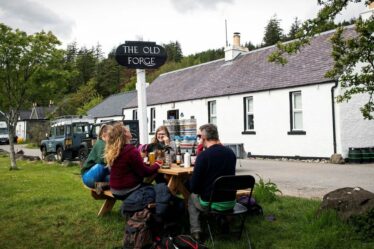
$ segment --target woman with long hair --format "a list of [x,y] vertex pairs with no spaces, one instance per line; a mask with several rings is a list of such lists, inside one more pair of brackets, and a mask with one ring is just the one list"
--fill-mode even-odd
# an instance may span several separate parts
[[115,198],[123,200],[133,191],[142,186],[144,177],[151,176],[156,173],[160,166],[158,162],[150,166],[145,164],[137,148],[130,144],[132,136],[130,131],[128,128],[124,127],[122,123],[116,123],[108,134],[108,138],[105,150],[105,157],[106,161],[110,167],[110,181],[109,183],[111,191]]
[[171,157],[172,162],[173,161],[175,160],[176,146],[174,142],[170,140],[170,134],[166,126],[161,126],[159,127],[158,127],[155,133],[155,135],[152,139],[150,144],[148,145],[147,152],[157,152],[157,150],[163,150],[167,147],[171,147],[170,153]]

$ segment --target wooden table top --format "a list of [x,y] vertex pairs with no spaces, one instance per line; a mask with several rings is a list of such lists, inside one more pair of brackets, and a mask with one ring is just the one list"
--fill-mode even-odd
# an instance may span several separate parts
[[193,167],[182,167],[178,166],[175,164],[171,164],[171,165],[170,169],[165,169],[161,167],[158,171],[158,173],[161,173],[169,175],[176,175],[176,176],[184,174],[192,174],[193,170]]

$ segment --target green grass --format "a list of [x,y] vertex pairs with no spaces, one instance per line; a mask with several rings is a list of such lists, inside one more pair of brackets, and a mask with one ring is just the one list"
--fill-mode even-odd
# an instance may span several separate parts
[[[9,157],[0,156],[0,187],[2,191],[0,198],[0,249],[35,248],[113,248],[121,245],[123,237],[124,221],[119,212],[119,202],[115,205],[114,210],[109,214],[99,219],[96,215],[103,201],[92,199],[87,189],[83,187],[80,177],[80,170],[78,166],[64,167],[58,164],[50,164],[39,162],[18,161],[19,171],[9,171]],[[363,243],[350,227],[338,220],[334,213],[326,213],[318,217],[316,215],[320,201],[286,197],[281,197],[271,204],[263,204],[265,217],[272,214],[276,217],[276,221],[269,221],[258,217],[250,218],[246,225],[250,235],[253,249],[347,249],[374,248],[374,242],[368,243]],[[228,249],[233,248],[246,248],[244,236],[240,242],[234,238],[230,241],[217,241],[216,248]]]

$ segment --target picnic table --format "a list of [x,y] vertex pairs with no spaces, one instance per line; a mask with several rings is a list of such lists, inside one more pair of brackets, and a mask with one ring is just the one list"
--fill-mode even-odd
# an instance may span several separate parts
[[169,190],[173,195],[177,195],[178,193],[182,194],[183,198],[184,198],[185,204],[187,204],[189,199],[190,193],[187,189],[184,184],[185,182],[193,172],[193,167],[181,167],[175,164],[171,164],[170,168],[166,169],[161,167],[158,171],[158,173],[161,173],[165,175],[168,180],[168,186]]
[[[167,177],[165,177],[168,181],[168,187],[170,192],[174,195],[180,194],[183,196],[185,204],[187,205],[190,193],[187,189],[184,184],[187,179],[192,175],[194,167],[181,167],[175,164],[171,164],[170,168],[165,168],[161,167],[158,171],[158,173],[163,174]],[[110,190],[106,190],[101,192],[102,193],[97,193],[95,189],[90,189],[92,197],[97,200],[101,199],[105,200],[98,213],[98,216],[102,216],[111,211],[116,201]],[[249,194],[249,190],[238,190],[237,193],[237,197]],[[150,207],[155,206],[153,202]]]

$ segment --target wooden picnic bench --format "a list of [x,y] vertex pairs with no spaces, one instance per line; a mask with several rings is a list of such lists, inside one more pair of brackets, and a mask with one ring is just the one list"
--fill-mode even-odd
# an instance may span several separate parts
[[[111,211],[115,204],[116,200],[111,191],[109,190],[102,191],[99,195],[95,189],[90,188],[86,187],[90,190],[91,194],[92,197],[96,200],[105,200],[100,209],[97,215],[102,216]],[[237,199],[241,196],[249,195],[250,191],[248,190],[238,190],[236,195]],[[147,205],[149,209],[155,208],[156,204],[155,203],[151,203]]]
[[[111,211],[114,205],[115,205],[116,199],[113,195],[111,191],[109,190],[102,191],[100,194],[97,193],[95,189],[89,188],[91,192],[91,196],[96,200],[105,200],[98,213],[98,216],[102,216]],[[146,206],[150,209],[155,208],[156,204],[155,203],[151,203]]]

